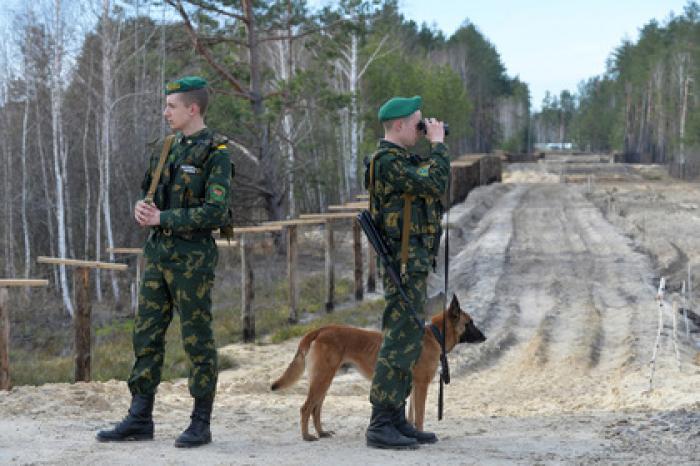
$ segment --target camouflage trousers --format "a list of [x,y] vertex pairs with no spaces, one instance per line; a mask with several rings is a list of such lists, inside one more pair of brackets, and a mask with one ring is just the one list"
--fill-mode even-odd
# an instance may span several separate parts
[[143,282],[140,291],[138,308],[134,324],[133,345],[136,359],[128,383],[131,394],[154,394],[160,382],[165,350],[165,336],[173,315],[174,308],[178,310],[180,317],[182,341],[190,362],[190,369],[188,383],[190,394],[196,398],[203,398],[214,395],[217,381],[217,354],[212,331],[211,291],[214,281],[214,268],[184,269],[147,261]]
[[[384,274],[384,285],[386,305],[383,316],[382,323],[383,339],[375,368],[370,394],[370,402],[375,406],[393,409],[401,407],[410,394],[412,385],[412,370],[421,353],[424,328],[418,328],[407,305],[390,279]],[[419,319],[425,319],[424,308],[426,296],[427,278],[427,271],[417,273],[409,273],[408,278],[403,286],[410,299],[412,308],[417,312]]]

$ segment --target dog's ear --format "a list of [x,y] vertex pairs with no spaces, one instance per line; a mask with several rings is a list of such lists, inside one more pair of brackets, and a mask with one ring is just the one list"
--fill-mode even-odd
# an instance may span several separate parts
[[454,294],[448,309],[448,314],[450,318],[455,319],[459,318],[461,311],[460,305],[457,297],[456,294]]

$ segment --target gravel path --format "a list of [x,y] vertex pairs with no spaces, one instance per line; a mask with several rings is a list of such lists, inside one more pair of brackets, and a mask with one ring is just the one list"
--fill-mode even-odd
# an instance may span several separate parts
[[[450,356],[454,382],[446,389],[446,419],[436,421],[436,382],[429,393],[426,428],[438,432],[440,443],[410,452],[389,452],[366,449],[363,439],[370,408],[367,399],[369,384],[352,369],[338,374],[324,405],[324,426],[338,433],[332,438],[310,443],[300,440],[299,411],[306,389],[306,380],[283,392],[269,393],[269,384],[286,366],[296,349],[297,340],[278,345],[233,345],[220,350],[231,355],[238,366],[221,374],[213,424],[214,444],[192,451],[181,451],[171,445],[188,420],[190,403],[184,379],[162,385],[156,401],[157,438],[152,442],[102,445],[94,441],[94,432],[125,415],[129,394],[123,382],[47,385],[39,387],[18,387],[0,395],[0,464],[316,464],[611,464],[700,464],[700,372],[696,362],[697,348],[693,338],[679,337],[681,370],[672,347],[670,304],[665,307],[666,326],[662,335],[653,390],[649,392],[649,363],[656,335],[658,314],[652,261],[620,226],[611,224],[584,192],[584,186],[558,183],[560,177],[530,169],[512,179],[527,182],[499,184],[476,189],[464,204],[451,210],[451,286],[489,340],[480,346],[462,346]],[[442,280],[438,275],[431,280],[433,291],[439,290]]]

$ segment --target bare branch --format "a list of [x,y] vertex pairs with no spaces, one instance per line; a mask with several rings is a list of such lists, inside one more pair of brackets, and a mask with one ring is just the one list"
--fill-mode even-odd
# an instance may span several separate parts
[[[212,11],[220,14],[226,16],[230,17],[248,24],[248,21],[246,17],[229,11],[223,10],[215,6],[209,2],[204,1],[200,0],[184,0],[188,3],[206,10]],[[168,0],[165,0],[169,3],[172,3]]]
[[166,0],[166,2],[176,9],[180,14],[183,19],[185,28],[195,48],[217,72],[229,82],[240,95],[252,101],[252,96],[232,74],[222,66],[215,61],[210,52],[202,43],[192,25],[189,17],[180,0]]
[[233,43],[240,46],[248,46],[247,42],[238,39],[226,37],[218,36],[199,36],[199,39],[203,44],[211,46],[212,45],[216,45],[222,43]]
[[[260,43],[269,41],[286,40],[293,40],[313,34],[313,33],[322,32],[332,28],[346,21],[345,19],[340,19],[326,26],[321,26],[304,31],[298,34],[289,34],[281,36],[279,35],[273,35],[259,39],[257,42]],[[273,29],[266,31],[267,33]]]
[[228,138],[229,142],[238,149],[250,160],[258,167],[260,163],[258,158],[256,157],[242,144],[229,137]]
[[381,49],[389,36],[385,35],[380,42],[372,54],[368,59],[361,71],[357,75],[358,79],[361,78],[373,61],[393,51],[395,48],[390,49],[382,54],[383,55],[378,55]]
[[246,189],[252,192],[261,193],[267,196],[273,196],[274,194],[263,187],[261,183],[257,183],[255,184],[246,182],[241,179],[237,178],[235,184],[235,189]]

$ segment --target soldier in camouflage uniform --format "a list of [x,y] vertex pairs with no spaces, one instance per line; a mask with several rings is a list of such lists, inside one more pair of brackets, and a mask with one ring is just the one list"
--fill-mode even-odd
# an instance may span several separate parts
[[443,208],[441,200],[447,188],[450,165],[444,140],[443,123],[433,119],[426,119],[426,136],[431,143],[431,155],[423,157],[409,153],[406,148],[415,145],[421,135],[417,127],[421,119],[421,97],[409,98],[395,97],[386,102],[379,110],[379,119],[384,124],[385,135],[369,162],[365,179],[370,196],[370,209],[376,223],[392,250],[392,266],[400,273],[403,286],[412,302],[404,302],[392,281],[384,274],[384,285],[386,305],[382,320],[383,340],[376,365],[370,393],[372,416],[366,434],[367,446],[399,449],[416,448],[419,443],[434,443],[438,439],[433,433],[417,431],[405,418],[405,401],[411,392],[412,370],[421,353],[424,328],[418,328],[411,314],[411,307],[423,320],[427,278],[430,268],[435,268],[435,257],[439,246]]
[[[217,379],[217,354],[212,331],[211,294],[218,254],[211,232],[229,222],[229,196],[232,167],[225,139],[204,126],[203,116],[208,102],[207,82],[197,77],[185,77],[166,86],[167,103],[164,115],[172,129],[176,131],[152,200],[137,202],[135,209],[135,219],[140,226],[151,228],[144,250],[146,265],[134,327],[133,342],[136,359],[128,383],[132,396],[131,408],[126,418],[113,429],[99,432],[97,438],[101,441],[114,441],[152,439],[154,430],[152,412],[155,393],[160,381],[165,349],[165,336],[175,308],[179,311],[183,344],[190,361],[189,390],[195,402],[190,425],[176,440],[176,447],[189,447],[211,442],[210,421]],[[142,187],[142,199],[146,197],[160,158],[156,153],[151,159]]]

